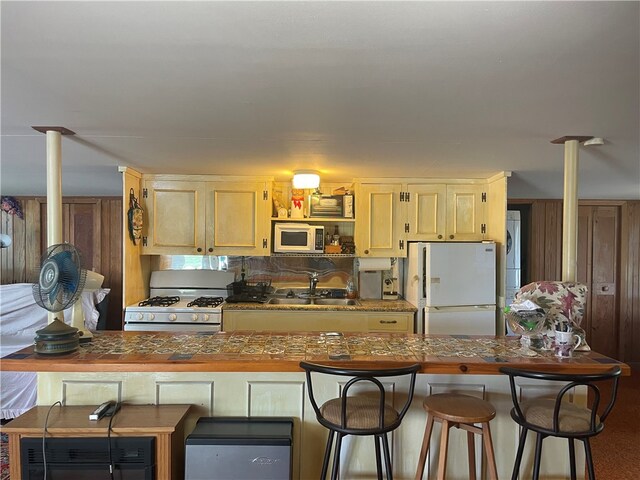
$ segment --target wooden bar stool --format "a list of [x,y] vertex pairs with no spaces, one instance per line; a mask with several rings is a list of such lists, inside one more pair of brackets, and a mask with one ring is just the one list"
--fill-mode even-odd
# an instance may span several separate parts
[[[439,421],[442,425],[439,457],[438,480],[445,480],[449,430],[453,426],[467,431],[469,462],[469,478],[475,480],[475,439],[474,434],[482,435],[484,448],[488,460],[489,476],[492,480],[498,479],[489,423],[496,415],[496,409],[488,402],[468,395],[448,393],[427,396],[422,404],[427,414],[427,422],[415,478],[420,480],[423,474],[434,421]],[[477,422],[482,426],[476,426]]]

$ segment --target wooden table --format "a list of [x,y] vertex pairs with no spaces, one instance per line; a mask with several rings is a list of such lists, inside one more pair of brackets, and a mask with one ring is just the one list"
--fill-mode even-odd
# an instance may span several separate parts
[[[183,423],[189,409],[190,405],[123,405],[114,418],[111,427],[111,436],[146,437],[154,437],[156,448],[155,454],[156,476],[157,480],[172,479],[182,479],[184,475],[184,440]],[[97,406],[56,406],[51,409],[47,423],[47,437],[106,437],[110,419],[106,416],[97,421],[89,421],[88,416]],[[42,438],[45,420],[50,409],[47,405],[33,408],[24,414],[8,423],[2,429],[9,436],[10,476],[11,480],[21,480],[21,439],[28,437]]]

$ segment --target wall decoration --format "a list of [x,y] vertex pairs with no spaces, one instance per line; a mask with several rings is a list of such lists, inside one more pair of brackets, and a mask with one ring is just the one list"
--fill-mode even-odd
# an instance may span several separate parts
[[128,224],[129,236],[135,246],[136,244],[136,240],[140,239],[142,235],[143,219],[143,210],[134,194],[133,188],[130,189],[128,217]]
[[19,201],[15,197],[9,196],[2,196],[0,200],[1,206],[2,211],[4,211],[12,215],[17,215],[20,219],[24,219],[24,215]]

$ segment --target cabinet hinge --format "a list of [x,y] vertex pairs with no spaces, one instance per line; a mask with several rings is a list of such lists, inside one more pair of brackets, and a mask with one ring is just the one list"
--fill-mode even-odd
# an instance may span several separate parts
[[405,195],[405,200],[406,202],[410,202],[410,192],[406,192]]
[[404,192],[400,192],[400,202],[404,202],[405,195]]
[[486,192],[482,192],[481,196],[481,200],[482,202],[486,202],[487,200],[487,196]]
[[144,236],[142,238],[142,244],[143,246],[147,246],[147,238],[148,237]]
[[486,233],[486,224],[482,223],[484,224],[481,224],[481,233],[484,234]]
[[399,248],[400,250],[404,250],[404,240],[400,240],[399,243]]
[[405,223],[405,233],[409,233],[410,229],[409,223]]
[[143,188],[143,198],[147,198],[148,196],[148,192],[147,188]]
[[268,192],[269,191],[265,190],[263,192],[263,200],[268,200]]
[[267,239],[265,238],[263,238],[263,243],[262,241],[263,247],[263,248],[267,248]]

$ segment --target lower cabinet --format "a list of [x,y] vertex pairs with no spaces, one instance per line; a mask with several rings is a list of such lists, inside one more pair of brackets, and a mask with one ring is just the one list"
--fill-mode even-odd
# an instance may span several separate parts
[[403,312],[348,311],[340,310],[326,311],[276,310],[232,310],[223,312],[223,331],[244,331],[249,330],[287,332],[325,332],[329,331],[348,332],[394,332],[413,333],[413,312]]

